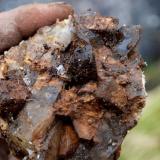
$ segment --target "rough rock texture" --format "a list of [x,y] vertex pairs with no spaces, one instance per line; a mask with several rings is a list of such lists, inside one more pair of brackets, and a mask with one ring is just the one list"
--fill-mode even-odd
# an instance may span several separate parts
[[0,144],[4,143],[9,149],[1,151],[7,159],[52,160],[115,160],[119,158],[121,144],[128,130],[135,126],[142,108],[144,107],[146,94],[144,84],[144,79],[142,70],[144,63],[136,48],[140,38],[141,28],[137,26],[130,27],[126,26],[118,27],[118,20],[111,17],[104,17],[95,14],[93,15],[88,14],[81,16],[69,17],[69,18],[52,26],[42,28],[32,37],[7,51],[0,58],[0,113],[1,115],[0,124],[1,139]]

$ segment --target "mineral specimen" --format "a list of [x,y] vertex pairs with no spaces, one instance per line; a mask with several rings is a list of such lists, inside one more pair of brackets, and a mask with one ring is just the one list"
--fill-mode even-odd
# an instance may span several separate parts
[[0,113],[1,117],[0,122],[0,147],[3,143],[8,148],[1,151],[7,159],[48,160],[57,160],[62,159],[67,160],[115,160],[119,157],[120,151],[120,147],[128,130],[134,127],[138,121],[139,115],[145,103],[146,94],[144,84],[144,78],[142,70],[144,62],[137,50],[137,45],[139,41],[141,30],[140,26],[132,26],[134,27],[123,26],[119,28],[117,19],[110,17],[104,17],[97,14],[92,15],[88,14],[81,16],[72,16],[51,26],[40,28],[34,36],[5,52],[0,58]]

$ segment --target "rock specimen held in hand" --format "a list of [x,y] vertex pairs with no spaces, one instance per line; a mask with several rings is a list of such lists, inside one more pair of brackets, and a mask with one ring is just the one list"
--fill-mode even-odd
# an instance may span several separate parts
[[34,36],[5,52],[0,58],[0,136],[2,142],[8,147],[5,157],[18,159],[39,160],[117,160],[120,154],[120,148],[127,131],[135,126],[137,122],[142,109],[144,107],[146,94],[144,84],[144,78],[142,70],[144,62],[136,48],[140,38],[141,30],[140,26],[134,26],[130,27],[126,26],[119,27],[117,19],[110,17],[104,17],[97,14],[92,15],[84,14],[86,15],[70,17],[54,25],[41,28]]

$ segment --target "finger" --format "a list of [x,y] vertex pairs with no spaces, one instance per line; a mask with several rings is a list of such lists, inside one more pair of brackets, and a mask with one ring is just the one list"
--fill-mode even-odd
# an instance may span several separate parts
[[49,4],[37,4],[26,6],[21,7],[16,10],[17,13],[15,18],[17,26],[20,31],[22,35],[26,37],[33,33],[34,31],[41,27],[45,25],[49,25],[55,23],[55,22],[57,19],[57,18],[61,20],[68,17],[69,14],[72,14],[72,10],[71,6],[63,3],[59,4],[60,3],[56,4],[53,3]]
[[46,25],[50,25],[56,22],[57,19],[61,19],[60,20],[64,19],[68,17],[68,15],[73,14],[73,10],[71,6],[63,3],[52,3],[48,4],[35,4],[22,6],[7,12],[0,13],[0,52],[1,52],[19,43],[22,39],[30,36],[39,28]]

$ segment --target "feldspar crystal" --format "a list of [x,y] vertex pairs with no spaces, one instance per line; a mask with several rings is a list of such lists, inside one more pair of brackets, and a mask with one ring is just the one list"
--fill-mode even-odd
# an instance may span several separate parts
[[9,159],[50,160],[57,160],[61,159],[70,160],[115,160],[119,157],[120,147],[128,130],[134,127],[138,120],[141,111],[144,106],[146,94],[144,84],[144,78],[142,70],[144,62],[136,48],[140,38],[141,28],[137,26],[130,27],[126,26],[119,27],[117,19],[110,17],[105,17],[95,14],[94,15],[86,14],[87,15],[70,17],[51,26],[40,28],[34,36],[5,52],[0,58],[0,117],[1,139],[8,147],[6,155]]

